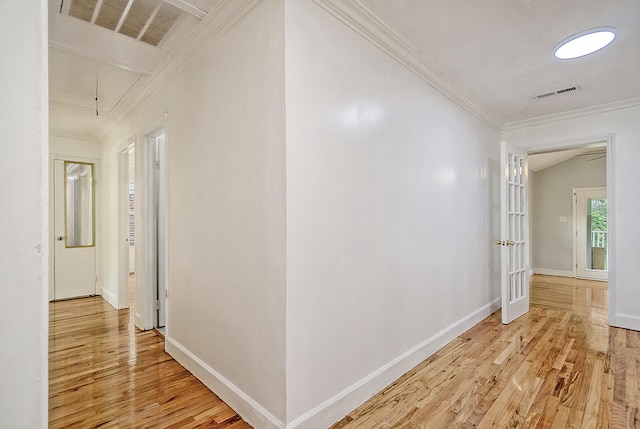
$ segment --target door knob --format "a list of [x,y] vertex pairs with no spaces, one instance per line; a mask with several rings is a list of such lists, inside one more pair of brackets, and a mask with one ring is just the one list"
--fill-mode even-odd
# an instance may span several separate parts
[[514,246],[515,245],[515,241],[511,241],[509,240],[505,241],[497,240],[496,243],[496,245],[500,245],[504,246],[505,245],[510,246]]
[[58,236],[56,237],[57,241],[62,241],[64,240],[64,236]]

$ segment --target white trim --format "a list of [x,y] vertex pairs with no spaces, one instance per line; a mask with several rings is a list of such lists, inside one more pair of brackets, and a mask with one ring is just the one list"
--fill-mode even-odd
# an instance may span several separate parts
[[118,127],[120,123],[124,121],[138,110],[148,98],[154,95],[162,88],[168,85],[172,78],[201,58],[200,53],[208,46],[223,35],[251,10],[258,4],[260,0],[219,1],[200,23],[200,30],[192,33],[183,40],[178,51],[172,52],[154,69],[149,79],[142,79],[139,84],[135,85],[110,113],[114,119],[102,127],[96,134],[97,140],[102,141],[109,135],[110,131]]
[[616,268],[617,264],[616,251],[616,216],[615,201],[616,199],[614,166],[616,165],[615,160],[615,134],[608,135],[606,150],[606,182],[608,205],[607,203],[608,217],[607,221],[608,225],[608,321],[610,325],[617,326],[616,301],[616,287],[617,283],[616,276]]
[[138,73],[147,75],[152,73],[157,67],[167,59],[167,54],[158,48],[118,33],[91,24],[82,20],[58,14],[52,13],[50,17],[49,46],[58,49]]
[[130,251],[128,239],[129,233],[129,195],[128,191],[129,179],[129,153],[134,144],[134,139],[130,139],[122,146],[126,147],[117,152],[117,233],[116,237],[117,257],[117,288],[118,292],[117,307],[119,309],[127,308],[130,306],[129,291],[129,265]]
[[608,227],[609,231],[608,238],[608,269],[608,323],[612,326],[618,326],[617,321],[618,316],[616,312],[616,243],[615,188],[615,176],[614,171],[616,151],[615,148],[615,133],[599,135],[580,138],[574,138],[561,141],[551,142],[541,145],[533,145],[524,147],[530,153],[537,153],[559,149],[564,149],[605,142],[606,146],[606,165],[608,204]]
[[618,327],[638,331],[640,331],[640,317],[623,314],[616,314],[615,317],[615,323],[612,323],[610,317],[610,325]]
[[354,384],[286,425],[286,429],[329,427],[357,407],[400,377],[412,368],[432,355],[460,335],[468,330],[500,308],[500,299],[499,297],[442,330],[391,361]]
[[561,270],[554,269],[538,268],[534,268],[533,271],[534,274],[548,275],[551,276],[568,277],[572,278],[575,277],[573,271]]
[[203,19],[207,14],[207,12],[201,9],[196,6],[185,0],[164,0],[165,3],[169,4],[183,12],[187,13],[199,19]]
[[[49,138],[54,137],[65,138],[83,141],[93,142],[97,143],[96,137],[93,134],[61,130],[57,129],[49,129]],[[50,103],[54,103],[53,101]]]
[[492,129],[497,131],[499,127],[495,120],[491,117],[484,107],[475,102],[471,97],[459,89],[455,84],[451,82],[448,76],[434,64],[417,48],[405,38],[395,31],[358,0],[313,0],[316,4],[395,60],[428,84],[449,98],[458,105]]
[[284,424],[248,395],[173,338],[167,335],[165,342],[166,352],[193,374],[241,416],[246,421],[254,427],[273,429],[313,428],[328,427],[343,417],[411,369],[500,308],[500,298],[497,298],[440,331],[323,403],[287,424]]
[[[155,279],[154,262],[155,253],[149,250],[155,246],[153,240],[159,238],[151,234],[150,227],[153,214],[147,207],[150,182],[150,174],[152,174],[150,154],[148,146],[149,139],[163,133],[167,136],[167,114],[165,113],[160,117],[144,128],[138,143],[135,147],[136,191],[135,199],[136,209],[136,243],[135,250],[136,286],[135,325],[142,330],[153,329],[156,325],[155,299],[156,294],[155,285],[151,279]],[[167,260],[165,252],[164,264],[166,277]],[[158,208],[166,214],[167,205]],[[167,245],[166,238],[166,222],[165,225],[165,250]],[[166,155],[166,144],[164,149]]]
[[252,426],[257,428],[274,429],[284,429],[285,425],[258,403],[218,372],[191,352],[185,347],[173,338],[165,336],[165,349],[171,356],[194,375]]
[[133,0],[128,0],[127,5],[126,5],[124,10],[122,13],[121,17],[114,30],[116,33],[120,33],[120,30],[129,13],[130,10],[133,3]]
[[118,304],[117,296],[110,292],[108,288],[102,287],[101,290],[101,295],[110,305],[116,309],[119,309]]
[[599,115],[606,113],[626,111],[640,108],[640,97],[594,106],[564,112],[513,122],[506,124],[501,128],[501,132],[511,131],[541,125],[583,117]]

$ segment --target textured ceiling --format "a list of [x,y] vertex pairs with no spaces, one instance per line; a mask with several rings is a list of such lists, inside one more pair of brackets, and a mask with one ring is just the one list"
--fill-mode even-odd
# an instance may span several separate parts
[[173,50],[178,49],[181,41],[220,0],[50,0],[49,7],[49,91],[50,131],[55,134],[70,135],[95,140],[114,118],[113,111],[131,92],[133,88],[151,74]]
[[[640,0],[340,0],[369,10],[423,55],[426,63],[433,64],[449,83],[483,109],[498,127],[524,120],[623,101],[640,101]],[[180,49],[181,42],[188,32],[197,30],[198,21],[224,1],[233,2],[237,0],[50,0],[50,122],[52,131],[98,137],[108,124],[110,112],[172,52]],[[613,44],[599,52],[576,60],[563,61],[553,58],[553,49],[558,42],[573,34],[598,26],[610,26],[617,29],[617,37]],[[153,33],[155,17],[161,10],[180,11],[180,16],[165,22],[167,33]],[[578,90],[539,99],[534,96],[578,85]],[[100,117],[95,117],[95,78],[99,79]]]
[[[390,27],[421,51],[428,60],[448,76],[452,83],[489,113],[499,125],[546,115],[640,97],[640,1],[636,0],[407,0],[356,0],[368,8]],[[561,41],[571,35],[599,26],[610,26],[617,29],[617,37],[612,45],[601,51],[579,59],[564,61],[553,58],[553,49]],[[534,96],[579,84],[581,90],[536,100]]]

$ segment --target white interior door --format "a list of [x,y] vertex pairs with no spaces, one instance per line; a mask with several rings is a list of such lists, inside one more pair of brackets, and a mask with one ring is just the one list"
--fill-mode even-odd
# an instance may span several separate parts
[[501,145],[501,166],[503,170],[503,175],[501,181],[501,239],[496,242],[501,248],[501,282],[502,304],[502,323],[507,324],[529,311],[528,239],[527,204],[527,180],[528,174],[526,152],[515,148],[503,141]]
[[608,277],[608,237],[607,214],[607,199],[606,188],[590,188],[588,189],[578,189],[574,190],[576,210],[575,214],[576,236],[576,277],[606,281]]
[[94,164],[88,163],[59,160],[54,160],[54,299],[65,299],[96,294],[96,266],[94,206],[95,208],[94,185]]

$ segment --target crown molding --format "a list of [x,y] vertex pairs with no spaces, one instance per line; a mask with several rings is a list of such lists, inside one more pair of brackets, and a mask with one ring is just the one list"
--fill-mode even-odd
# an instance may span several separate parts
[[49,128],[49,138],[53,137],[70,139],[93,143],[97,144],[101,144],[99,140],[93,134],[77,132],[59,129],[55,129]]
[[152,75],[143,77],[140,81],[112,112],[114,119],[98,131],[97,135],[100,141],[106,138],[110,132],[130,116],[140,109],[146,100],[163,88],[177,75],[188,67],[196,60],[206,47],[226,33],[229,29],[258,4],[260,0],[226,0],[220,2],[210,11],[193,31],[168,56],[167,60],[162,63]]
[[428,60],[423,53],[399,34],[392,29],[358,0],[313,0],[316,4],[353,30],[413,73],[418,77],[450,99],[492,129],[499,131],[498,124],[485,108],[477,103],[453,84],[442,70]]
[[505,132],[517,130],[529,127],[538,126],[556,122],[579,118],[599,115],[609,113],[636,109],[640,108],[640,97],[583,108],[547,115],[537,117],[525,120],[508,123],[499,130]]

